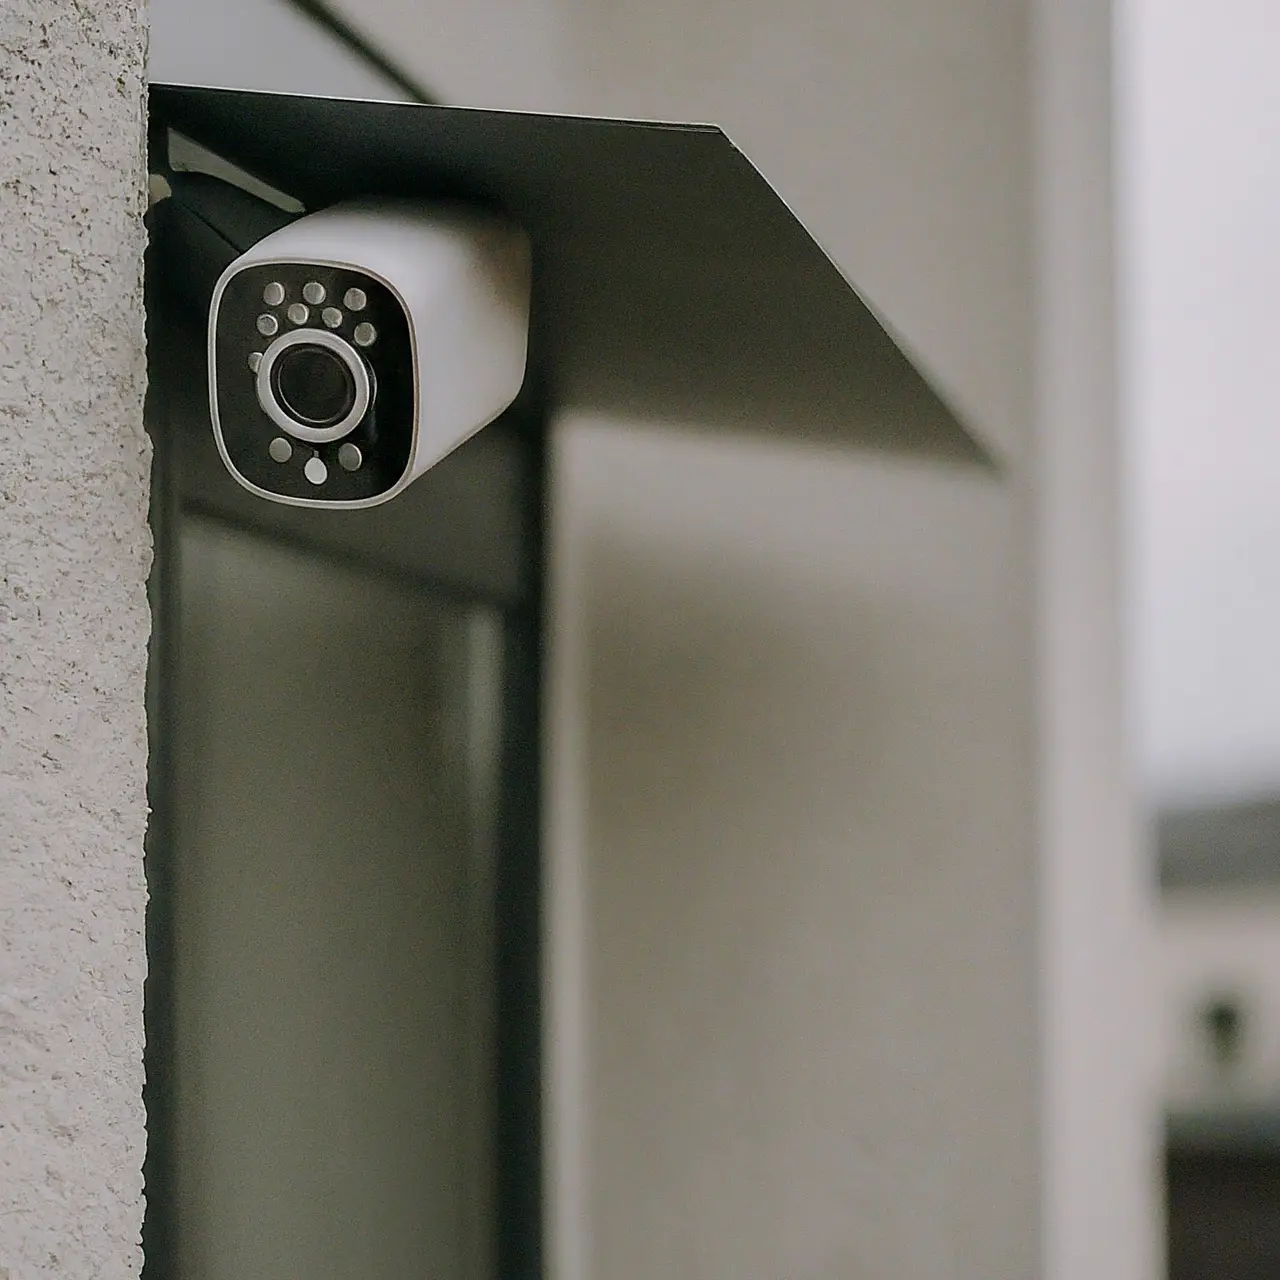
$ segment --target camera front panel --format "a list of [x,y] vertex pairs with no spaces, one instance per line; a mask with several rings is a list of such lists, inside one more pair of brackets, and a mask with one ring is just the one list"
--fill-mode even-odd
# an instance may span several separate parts
[[384,495],[402,479],[411,461],[416,407],[415,369],[408,317],[399,299],[383,282],[355,268],[323,264],[280,262],[245,266],[226,282],[213,320],[214,407],[223,445],[232,466],[250,485],[280,497],[324,503],[369,501]]

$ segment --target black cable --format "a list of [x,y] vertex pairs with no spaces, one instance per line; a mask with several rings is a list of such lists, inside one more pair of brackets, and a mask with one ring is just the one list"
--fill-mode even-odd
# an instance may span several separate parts
[[285,0],[288,4],[321,27],[399,88],[414,102],[436,106],[439,101],[409,74],[396,65],[354,28],[324,0]]

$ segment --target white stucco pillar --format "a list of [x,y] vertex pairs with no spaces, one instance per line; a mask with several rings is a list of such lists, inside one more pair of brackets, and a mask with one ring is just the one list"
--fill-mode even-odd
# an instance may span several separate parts
[[149,445],[142,426],[145,367],[141,272],[144,237],[144,8],[137,0],[68,4],[50,0],[6,0],[0,8],[0,1276],[108,1280],[138,1274],[145,1117],[141,1100],[146,744],[144,685],[149,620],[145,587],[151,552],[147,521]]

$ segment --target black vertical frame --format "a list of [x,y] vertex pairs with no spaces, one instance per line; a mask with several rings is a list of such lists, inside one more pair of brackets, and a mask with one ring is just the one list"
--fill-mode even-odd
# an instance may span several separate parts
[[495,1103],[496,1199],[495,1270],[501,1280],[539,1280],[543,1273],[542,973],[543,927],[541,836],[542,822],[541,754],[543,715],[543,672],[547,472],[546,435],[541,423],[530,439],[532,466],[526,537],[538,569],[529,598],[505,614],[503,629],[503,729],[495,894]]

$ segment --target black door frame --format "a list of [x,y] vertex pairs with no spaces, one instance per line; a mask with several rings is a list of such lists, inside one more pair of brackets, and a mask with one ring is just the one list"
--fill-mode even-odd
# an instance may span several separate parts
[[[176,1280],[172,1075],[174,1049],[172,871],[174,857],[173,692],[178,660],[175,623],[180,578],[177,535],[184,512],[209,516],[320,555],[407,575],[425,592],[497,608],[502,620],[501,776],[495,826],[494,1057],[490,1082],[495,1168],[494,1242],[496,1274],[506,1280],[539,1280],[543,1266],[541,895],[541,750],[546,468],[544,420],[527,399],[414,486],[404,500],[417,502],[411,528],[421,539],[397,567],[363,549],[344,548],[322,525],[331,513],[278,508],[243,493],[216,461],[204,407],[204,321],[168,289],[163,201],[153,208],[147,266],[149,388],[146,415],[153,448],[151,511],[154,557],[149,587],[153,621],[147,683],[150,818],[146,842],[148,973],[145,992],[146,1207],[143,1238],[145,1280]],[[449,537],[431,536],[447,523]]]

